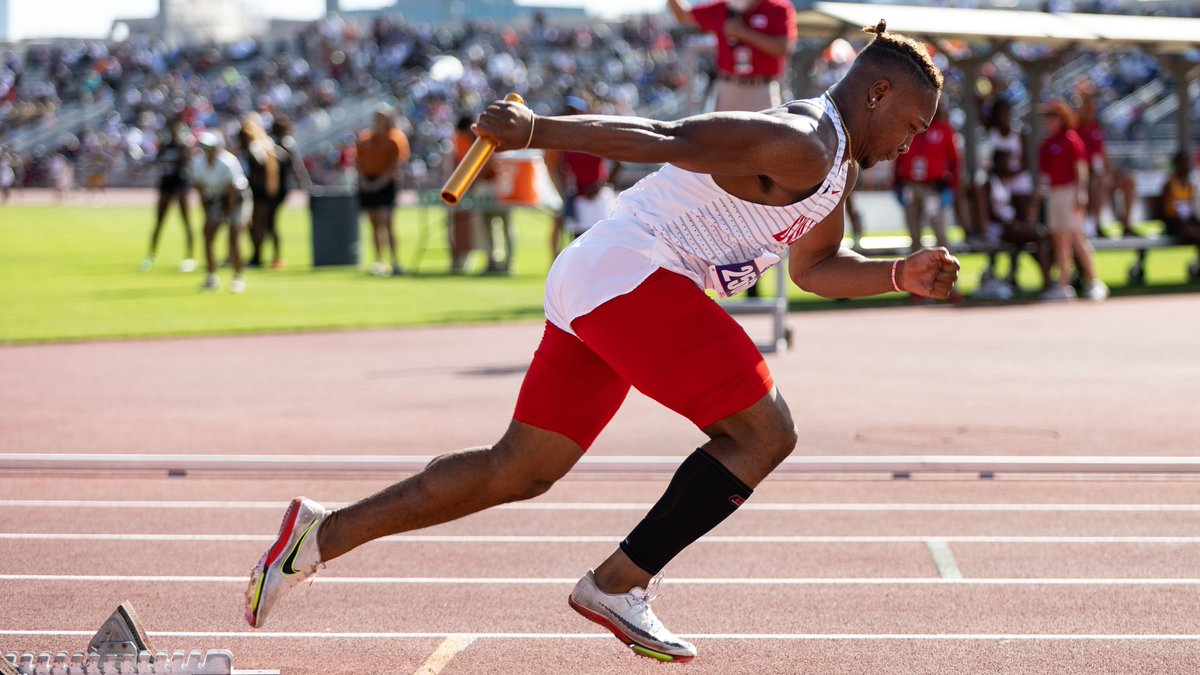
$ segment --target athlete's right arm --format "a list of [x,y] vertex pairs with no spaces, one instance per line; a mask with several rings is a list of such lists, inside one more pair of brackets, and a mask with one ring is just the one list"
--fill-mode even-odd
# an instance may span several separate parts
[[816,185],[824,179],[833,160],[832,151],[817,138],[815,120],[797,115],[782,116],[748,112],[709,113],[668,122],[636,117],[596,115],[577,115],[558,117],[536,116],[521,104],[499,101],[488,106],[474,128],[478,135],[498,142],[498,150],[520,149],[525,147],[578,151],[622,162],[654,164],[669,163],[689,171],[716,175],[785,177],[794,183]]

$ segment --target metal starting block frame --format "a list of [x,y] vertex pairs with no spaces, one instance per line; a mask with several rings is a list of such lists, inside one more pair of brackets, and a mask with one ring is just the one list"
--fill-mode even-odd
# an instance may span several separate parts
[[8,653],[0,661],[0,675],[280,675],[278,670],[237,670],[233,668],[233,654],[227,650],[190,651],[176,650],[169,655],[164,651],[157,651],[150,645],[148,637],[130,603],[126,601],[121,603],[91,640],[86,652],[75,652],[70,655],[64,652],[35,654],[28,652],[22,654]]

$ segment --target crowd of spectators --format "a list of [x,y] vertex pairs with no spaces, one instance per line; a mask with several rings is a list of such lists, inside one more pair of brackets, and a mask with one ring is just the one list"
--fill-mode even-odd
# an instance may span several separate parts
[[[52,128],[63,110],[72,104],[107,107],[113,112],[85,138],[72,138],[24,157],[24,182],[46,185],[51,157],[62,153],[84,182],[83,166],[127,168],[122,180],[136,184],[152,180],[141,168],[154,157],[162,131],[171,120],[180,119],[196,133],[205,128],[234,133],[238,117],[249,111],[260,113],[269,125],[274,114],[286,112],[300,134],[330,127],[330,108],[353,100],[391,100],[411,126],[405,130],[413,141],[414,157],[408,168],[415,183],[433,182],[452,143],[454,122],[461,113],[479,110],[486,101],[510,91],[527,94],[540,113],[555,112],[565,94],[586,94],[601,112],[624,114],[651,109],[675,98],[690,84],[663,18],[650,16],[620,24],[590,23],[564,28],[537,18],[525,29],[470,23],[458,28],[409,23],[396,14],[384,14],[365,25],[333,15],[305,25],[291,37],[241,41],[226,45],[176,48],[138,34],[122,42],[72,40],[30,46],[21,57],[6,53],[0,73],[0,129],[19,130],[33,124]],[[353,161],[346,154],[354,129],[305,150],[315,180],[337,183]]]

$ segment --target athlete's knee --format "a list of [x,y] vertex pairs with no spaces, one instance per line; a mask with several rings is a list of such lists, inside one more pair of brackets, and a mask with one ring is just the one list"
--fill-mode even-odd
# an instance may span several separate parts
[[798,441],[798,435],[788,407],[781,397],[776,393],[773,399],[766,400],[756,408],[751,416],[731,430],[730,434],[739,445],[760,455],[774,466],[786,459],[794,450]]
[[489,450],[495,471],[492,487],[498,498],[505,502],[527,500],[541,495],[548,491],[562,475],[555,472],[546,470],[535,463],[525,461],[520,448],[501,440]]
[[798,434],[794,424],[789,416],[774,423],[768,428],[763,430],[762,446],[769,454],[776,465],[781,462],[793,452],[798,442]]
[[519,501],[533,498],[545,493],[572,467],[582,453],[580,449],[558,435],[548,436],[549,432],[539,431],[531,433],[531,427],[522,429],[515,424],[505,436],[488,450],[494,472],[492,488],[502,501]]

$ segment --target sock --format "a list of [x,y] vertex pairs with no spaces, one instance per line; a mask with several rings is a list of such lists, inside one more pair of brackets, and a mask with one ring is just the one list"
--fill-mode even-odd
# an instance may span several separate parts
[[644,518],[620,544],[621,549],[640,568],[651,574],[658,574],[666,564],[685,548],[709,531],[730,515],[752,494],[752,490],[703,449],[698,449],[681,464],[661,498]]

